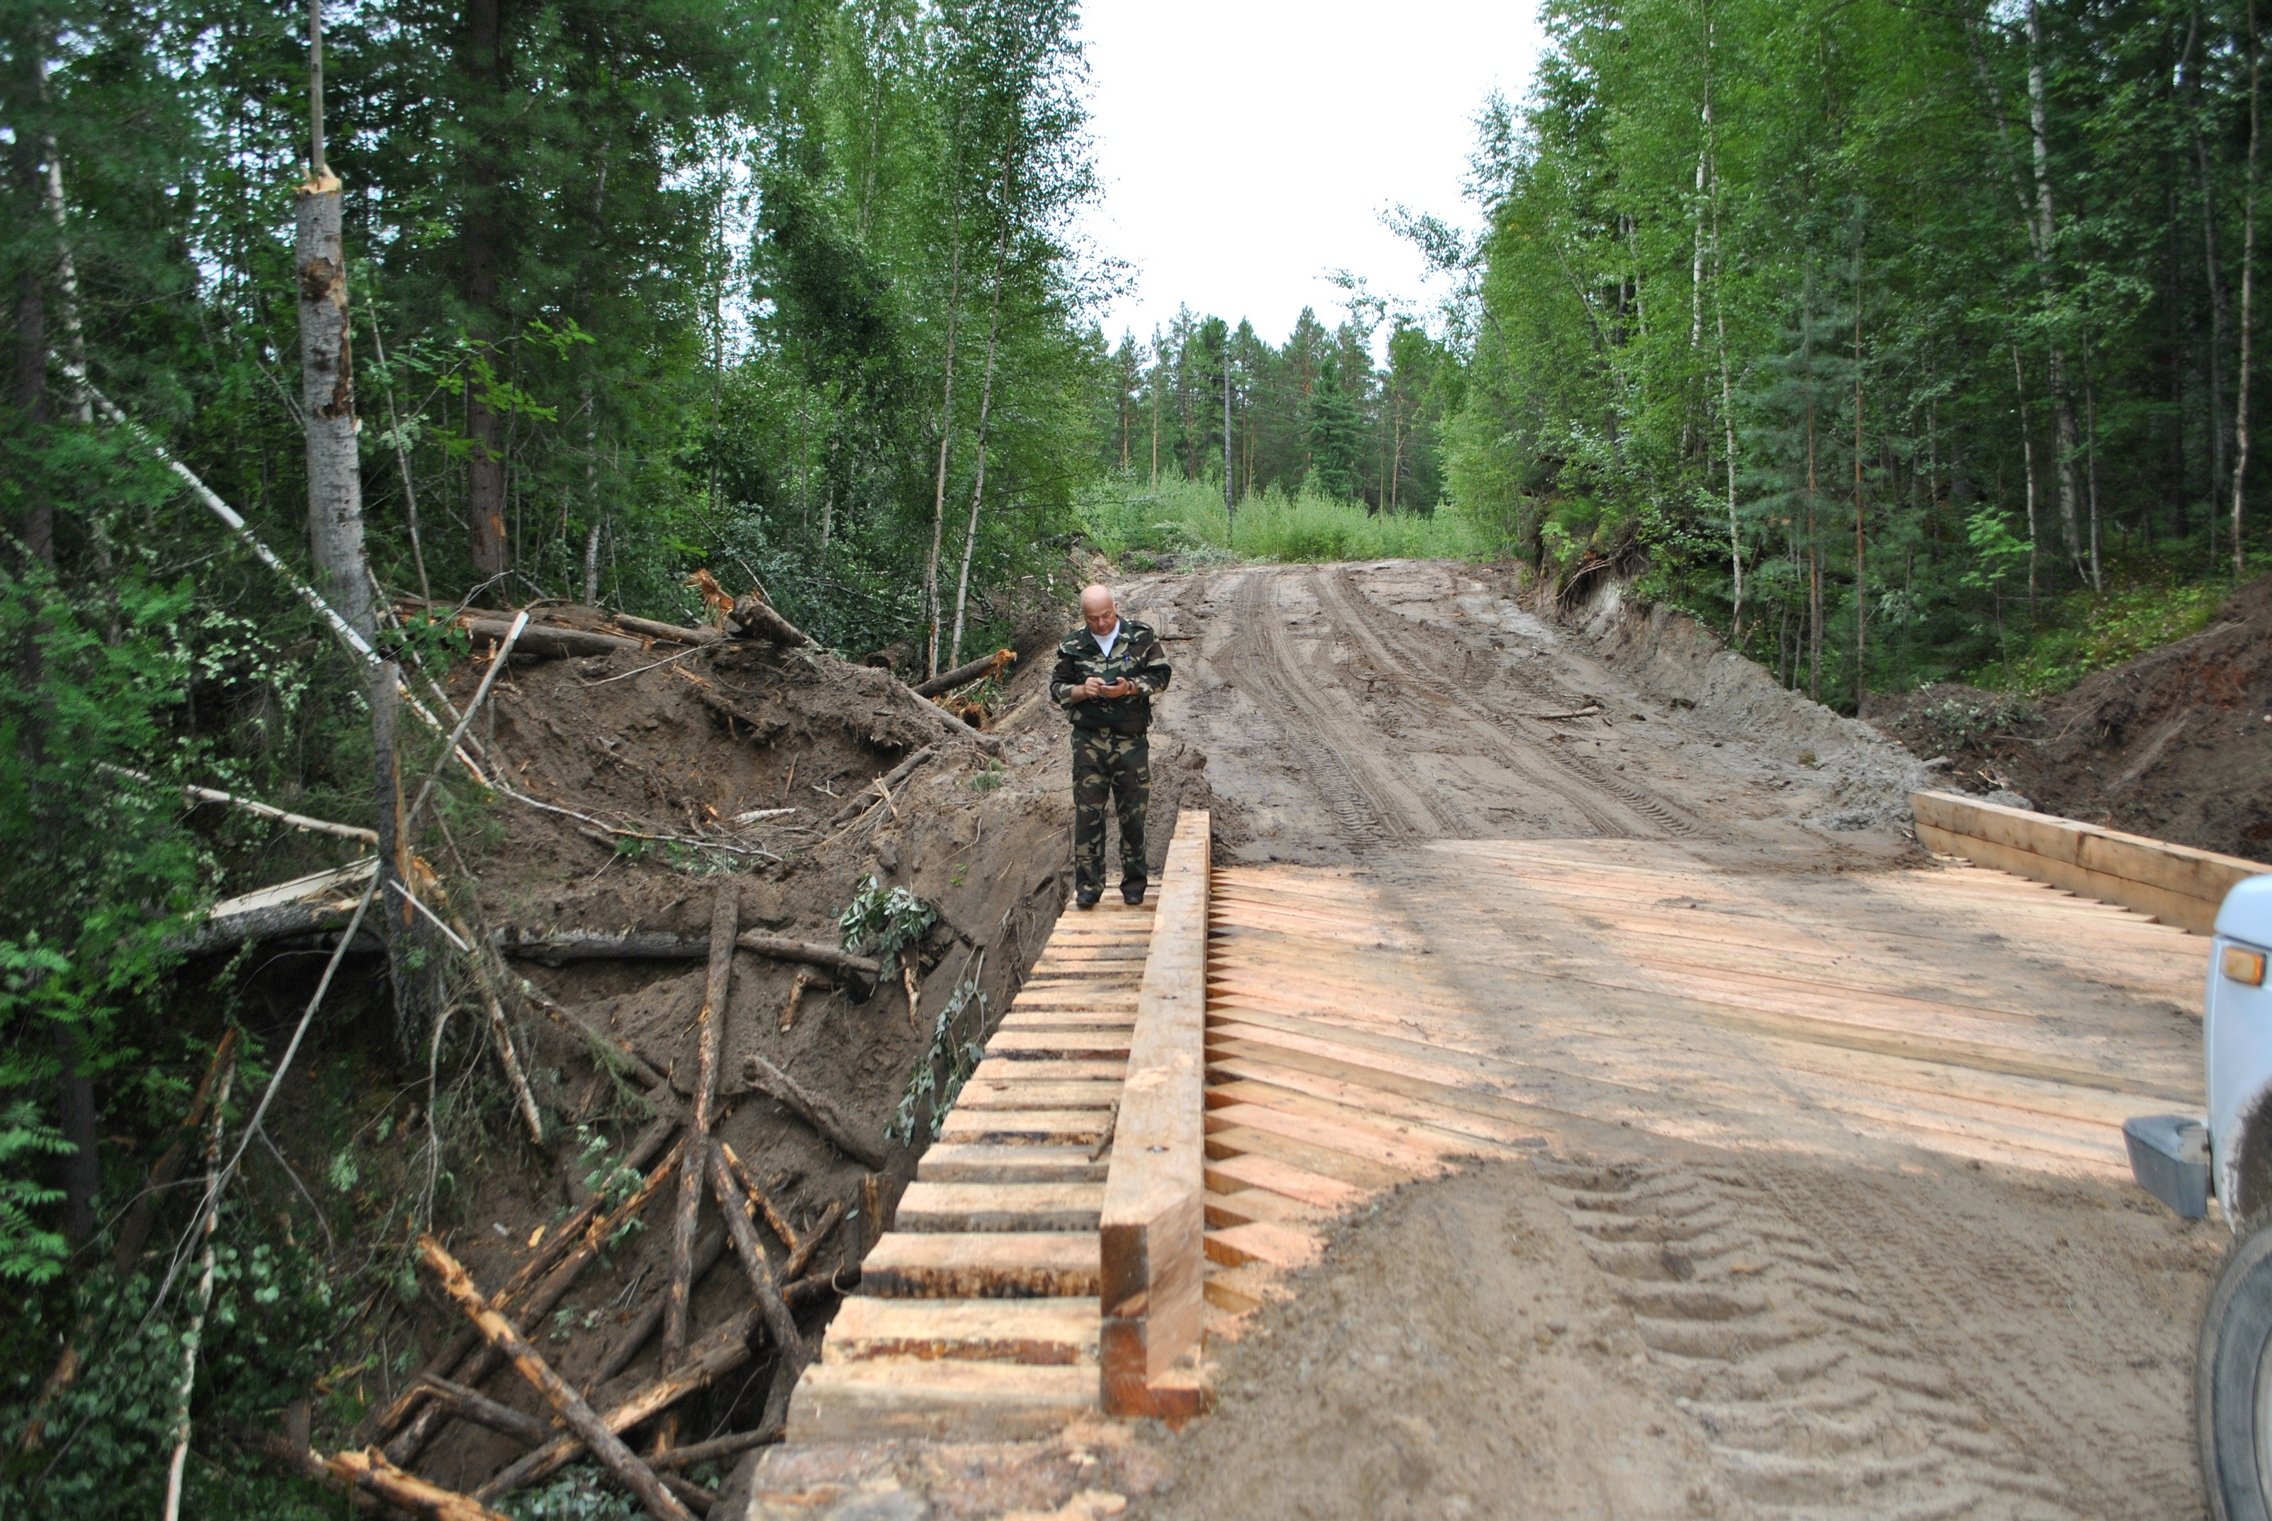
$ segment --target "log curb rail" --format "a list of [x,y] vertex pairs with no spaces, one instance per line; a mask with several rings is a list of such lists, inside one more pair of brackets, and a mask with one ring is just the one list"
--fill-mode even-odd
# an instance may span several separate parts
[[1910,795],[1919,841],[1929,849],[2125,907],[2196,934],[2208,935],[2227,890],[2242,878],[2272,872],[2272,865],[2130,834],[2058,816],[2007,807],[1948,792],[1922,791]]
[[1108,1415],[1158,1416],[1178,1424],[1203,1410],[1207,1393],[1196,1362],[1205,1325],[1205,1011],[1211,824],[1206,812],[1185,812],[1175,832],[1161,879],[1104,1193],[1099,1241],[1101,1296],[1101,1402]]

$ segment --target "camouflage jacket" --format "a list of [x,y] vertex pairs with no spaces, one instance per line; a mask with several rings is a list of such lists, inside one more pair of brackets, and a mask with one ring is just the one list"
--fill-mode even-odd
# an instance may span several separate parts
[[[1059,643],[1050,688],[1051,699],[1064,708],[1077,729],[1105,729],[1127,734],[1143,733],[1149,722],[1151,696],[1167,688],[1172,673],[1159,637],[1150,626],[1123,615],[1119,636],[1109,657],[1103,653],[1095,637],[1083,625]],[[1130,696],[1069,702],[1066,694],[1094,675],[1110,681],[1125,677],[1140,690]]]

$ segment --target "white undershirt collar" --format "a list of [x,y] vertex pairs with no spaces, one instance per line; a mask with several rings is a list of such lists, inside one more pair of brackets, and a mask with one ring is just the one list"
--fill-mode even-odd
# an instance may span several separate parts
[[1109,657],[1122,632],[1122,623],[1117,619],[1112,629],[1102,636],[1092,634],[1104,656]]

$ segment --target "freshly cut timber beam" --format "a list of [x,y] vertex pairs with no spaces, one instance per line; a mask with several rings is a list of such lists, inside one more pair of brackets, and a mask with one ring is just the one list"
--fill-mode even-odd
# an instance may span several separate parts
[[2137,910],[2197,934],[2210,934],[2218,907],[2233,884],[2249,876],[2272,873],[2272,865],[2125,833],[2061,817],[2005,807],[1952,793],[1927,791],[1910,796],[1921,842],[1931,849]]
[[823,1357],[830,1363],[901,1357],[1009,1362],[1035,1366],[1068,1366],[1095,1361],[1099,1322],[1097,1301],[1080,1297],[1017,1299],[947,1300],[890,1299],[860,1294],[848,1300],[829,1327]]
[[1208,814],[1192,811],[1178,825],[1164,871],[1117,1122],[1100,1232],[1102,1303],[1102,1400],[1107,1413],[1183,1418],[1195,1412],[1189,1385],[1173,1378],[1181,1361],[1197,1348],[1205,1324],[1204,1115],[1207,920],[1211,832]]
[[1098,1228],[1104,1187],[1097,1183],[948,1183],[917,1181],[904,1190],[893,1219],[897,1230],[961,1232],[1036,1230],[1059,1231],[1092,1231]]
[[1096,1295],[1098,1282],[1097,1239],[1091,1232],[990,1232],[964,1233],[895,1231],[883,1237],[862,1264],[862,1292],[888,1298],[1025,1298]]
[[930,1146],[918,1165],[917,1180],[947,1183],[1104,1182],[1108,1165],[1089,1157],[1086,1145],[1032,1145],[1009,1143],[953,1142],[943,1140]]

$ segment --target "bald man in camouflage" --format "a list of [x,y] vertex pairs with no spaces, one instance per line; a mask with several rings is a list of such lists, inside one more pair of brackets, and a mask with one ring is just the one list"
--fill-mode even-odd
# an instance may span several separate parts
[[1145,824],[1149,785],[1147,730],[1152,696],[1168,687],[1171,671],[1157,633],[1150,626],[1121,616],[1110,589],[1092,584],[1080,596],[1083,626],[1060,641],[1050,689],[1052,699],[1065,708],[1072,725],[1074,817],[1075,907],[1088,910],[1100,901],[1103,884],[1107,800],[1113,803],[1119,821],[1123,898],[1130,906],[1142,903],[1146,887]]

